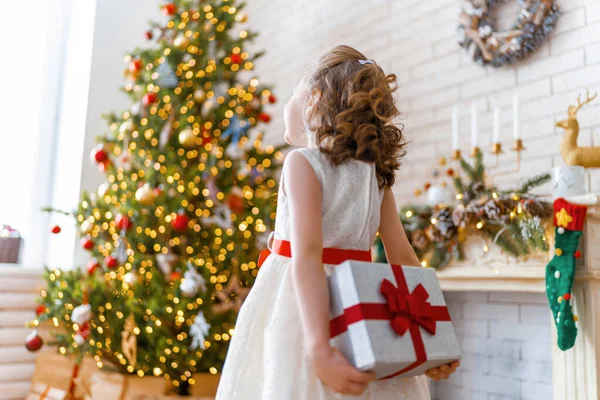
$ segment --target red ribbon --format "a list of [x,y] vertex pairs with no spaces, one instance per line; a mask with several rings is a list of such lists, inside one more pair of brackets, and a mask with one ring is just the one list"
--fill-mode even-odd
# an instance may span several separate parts
[[[372,260],[372,256],[370,250],[354,250],[330,248],[323,248],[323,263],[326,264],[338,265],[347,260],[351,260],[371,262]],[[271,252],[279,255],[290,258],[292,257],[291,250],[291,243],[285,240],[273,239],[271,246],[272,250],[263,250],[260,255],[258,261],[258,267],[261,267]]]
[[416,356],[416,361],[404,369],[381,379],[387,379],[407,372],[421,365],[427,361],[427,356],[420,328],[433,335],[436,333],[436,321],[451,321],[447,306],[432,306],[427,300],[429,295],[424,287],[420,283],[410,294],[402,267],[398,265],[391,265],[397,285],[395,286],[387,279],[383,279],[380,290],[387,299],[387,303],[361,303],[345,309],[343,314],[330,321],[330,337],[335,337],[346,331],[351,324],[364,320],[389,320],[392,328],[398,335],[402,336],[408,331],[411,336]]

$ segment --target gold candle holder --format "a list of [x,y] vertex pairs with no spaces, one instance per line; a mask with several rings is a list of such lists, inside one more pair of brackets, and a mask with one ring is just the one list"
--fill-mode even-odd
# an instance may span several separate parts
[[462,152],[458,149],[454,149],[453,152],[452,159],[455,160],[460,160],[462,158],[461,153]]
[[501,154],[503,151],[502,152],[502,147],[501,143],[493,143],[491,153],[495,155]]
[[478,155],[481,151],[479,147],[472,147],[471,152],[471,157],[477,157]]
[[518,152],[525,150],[522,139],[518,139],[514,141],[512,150]]

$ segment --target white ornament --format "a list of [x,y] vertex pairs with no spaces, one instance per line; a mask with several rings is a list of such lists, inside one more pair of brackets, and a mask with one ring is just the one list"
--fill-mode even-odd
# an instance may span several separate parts
[[74,341],[80,346],[81,346],[87,342],[85,338],[81,335],[78,332],[74,337]]
[[561,275],[560,271],[556,271],[554,275],[556,279],[558,279],[562,276]]
[[165,276],[166,278],[171,274],[173,267],[179,258],[178,256],[172,253],[162,254],[163,253],[156,255],[156,259],[158,267]]
[[93,228],[93,224],[88,220],[84,220],[81,224],[81,231],[90,234]]
[[565,233],[565,229],[563,227],[559,227],[557,230],[558,234],[562,234],[561,235]]
[[137,281],[137,277],[135,273],[134,272],[130,272],[126,274],[125,273],[124,279],[123,277],[124,282],[131,286],[132,285],[134,285]]
[[231,218],[232,213],[230,208],[222,205],[213,208],[213,214],[209,217],[203,219],[206,224],[215,224],[223,229],[233,229],[234,227]]
[[241,157],[242,151],[238,145],[237,143],[232,143],[226,148],[225,153],[229,158],[234,159],[238,159]]
[[81,325],[89,321],[92,315],[91,308],[90,304],[84,304],[74,308],[71,315],[71,319],[75,324]]
[[107,194],[110,187],[110,183],[106,182],[105,182],[100,185],[99,186],[97,190],[98,196],[103,197]]
[[204,292],[207,290],[206,283],[205,279],[197,272],[194,266],[188,263],[188,268],[184,274],[184,276],[180,285],[180,289],[182,293],[182,295],[189,298],[194,296],[200,291]]
[[209,330],[211,326],[207,322],[201,310],[196,317],[193,324],[190,328],[190,336],[192,337],[192,341],[191,348],[200,348],[204,350],[205,348],[204,342],[206,337],[208,336]]

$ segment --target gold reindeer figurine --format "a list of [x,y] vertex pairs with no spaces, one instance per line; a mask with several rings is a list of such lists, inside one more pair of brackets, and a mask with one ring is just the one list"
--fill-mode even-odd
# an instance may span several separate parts
[[580,147],[576,144],[579,132],[579,124],[577,120],[577,113],[582,106],[592,101],[597,97],[597,93],[590,97],[590,93],[588,90],[586,100],[581,102],[580,96],[578,96],[576,105],[569,106],[568,111],[568,118],[557,123],[556,126],[563,128],[565,133],[561,140],[560,149],[560,154],[568,166],[581,166],[589,168],[596,168],[600,167],[600,146],[592,147]]

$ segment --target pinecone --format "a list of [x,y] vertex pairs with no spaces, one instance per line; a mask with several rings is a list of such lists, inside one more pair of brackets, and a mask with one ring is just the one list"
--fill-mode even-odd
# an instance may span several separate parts
[[417,230],[412,233],[411,238],[411,245],[415,248],[421,250],[425,250],[429,244],[429,240],[427,236],[423,230]]
[[438,243],[443,242],[444,238],[441,233],[436,227],[436,225],[430,225],[425,229],[425,233],[427,237],[431,242]]
[[497,202],[493,200],[489,200],[484,206],[483,208],[485,212],[487,219],[494,220],[498,220],[502,214],[502,209],[500,205],[496,203]]
[[432,214],[432,220],[434,217],[437,221],[435,225],[434,225],[439,232],[442,237],[447,240],[451,238],[456,232],[456,227],[453,221],[451,208],[447,207],[441,207]]
[[463,228],[470,224],[474,222],[476,216],[474,210],[461,204],[457,206],[454,210],[452,214],[452,218],[453,224],[457,227],[461,227]]
[[523,204],[523,209],[528,213],[534,217],[539,217],[543,219],[550,217],[553,213],[553,208],[552,204],[535,199],[526,199]]
[[477,181],[472,184],[472,190],[476,195],[485,191],[485,186],[483,182]]

